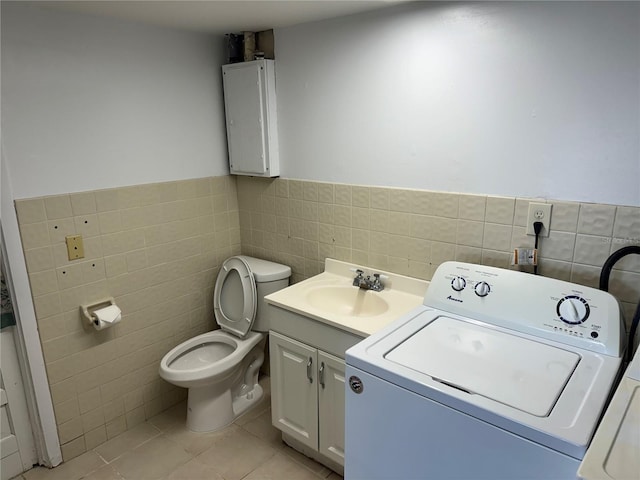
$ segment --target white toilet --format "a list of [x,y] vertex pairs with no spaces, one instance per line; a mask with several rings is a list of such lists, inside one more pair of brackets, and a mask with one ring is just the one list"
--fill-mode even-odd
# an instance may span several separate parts
[[189,339],[168,352],[160,362],[159,374],[163,379],[175,385],[188,388],[187,428],[197,432],[210,432],[227,426],[261,399],[263,391],[258,382],[258,371],[264,360],[265,334],[270,329],[263,304],[265,296],[288,286],[291,269],[287,266],[247,256],[237,256],[227,259],[223,264],[216,281],[214,293],[214,310],[219,329]]

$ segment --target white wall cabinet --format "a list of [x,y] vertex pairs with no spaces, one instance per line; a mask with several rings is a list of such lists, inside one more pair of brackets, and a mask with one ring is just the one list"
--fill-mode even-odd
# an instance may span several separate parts
[[275,75],[275,65],[273,60],[258,60],[249,62],[238,63],[222,66],[227,135],[230,170],[231,174],[271,177],[279,176],[279,159]]
[[272,419],[274,425],[300,443],[318,452],[339,465],[344,466],[344,458],[345,362],[341,359],[314,347],[271,331],[270,340]]

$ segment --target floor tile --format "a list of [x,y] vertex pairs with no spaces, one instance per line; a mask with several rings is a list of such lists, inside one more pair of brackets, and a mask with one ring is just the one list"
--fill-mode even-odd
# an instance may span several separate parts
[[193,456],[196,456],[213,446],[220,438],[228,434],[239,427],[232,425],[221,430],[211,433],[198,433],[190,431],[184,426],[180,429],[169,430],[168,432],[163,435],[180,445],[187,452]]
[[105,461],[110,462],[145,442],[157,436],[162,432],[155,426],[145,422],[117,436],[94,449]]
[[314,472],[317,476],[325,477],[331,473],[330,469],[301,453],[289,446],[285,444],[283,450],[282,448],[282,453],[288,456],[295,461],[310,470]]
[[180,445],[189,453],[194,456],[199,454],[206,450],[214,444],[221,435],[225,435],[229,429],[237,428],[232,425],[216,432],[208,433],[198,433],[189,431],[186,425],[186,401],[181,403],[158,415],[157,415],[148,420],[168,437],[170,440],[174,441]]
[[270,409],[270,401],[264,402],[259,402],[255,407],[251,409],[243,415],[238,418],[234,421],[234,424],[242,426],[252,421],[261,415],[261,414]]
[[74,480],[79,479],[91,472],[103,466],[106,462],[98,456],[95,452],[90,451],[64,463],[53,469],[49,469],[44,467],[36,467],[22,474],[26,480]]
[[268,443],[275,448],[279,448],[283,445],[282,440],[282,432],[273,426],[271,418],[271,410],[267,409],[260,414],[259,416],[242,426],[243,429]]
[[112,465],[107,464],[103,466],[91,473],[83,477],[82,476],[82,480],[124,480],[122,476],[116,472]]
[[163,480],[225,480],[222,476],[218,474],[214,468],[204,464],[196,459],[194,459],[179,467],[166,477],[163,477]]
[[341,476],[293,449],[282,442],[281,432],[271,424],[269,377],[260,380],[265,392],[265,398],[249,412],[225,429],[212,433],[193,433],[186,428],[186,401],[159,414],[88,452],[53,469],[37,467],[12,480],[211,480],[268,480],[272,479],[293,480],[342,480]]
[[116,460],[112,464],[116,471],[127,480],[135,480],[142,479],[149,480],[162,478],[182,465],[190,461],[193,457],[184,450],[181,446],[161,435],[152,439],[129,452],[121,456]]
[[266,462],[254,470],[243,479],[246,480],[279,480],[283,479],[292,480],[318,480],[318,476],[298,463],[293,460],[288,456],[278,453]]
[[218,441],[210,448],[196,457],[200,461],[212,467],[227,480],[239,480],[267,461],[276,454],[276,450],[267,443],[239,428],[220,437]]
[[187,403],[185,401],[179,403],[159,414],[149,419],[148,422],[155,426],[164,433],[178,429],[186,429],[186,423]]

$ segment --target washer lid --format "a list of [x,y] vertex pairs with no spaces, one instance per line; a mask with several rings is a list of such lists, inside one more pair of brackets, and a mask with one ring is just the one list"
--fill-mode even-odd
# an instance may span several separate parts
[[444,316],[440,316],[391,350],[384,357],[390,361],[427,375],[444,384],[485,397],[539,417],[548,416],[581,358],[578,354],[513,335]]
[[214,309],[216,321],[221,329],[242,338],[250,331],[255,318],[257,303],[256,287],[253,275],[246,261],[240,257],[231,257],[223,263],[217,278],[214,293]]

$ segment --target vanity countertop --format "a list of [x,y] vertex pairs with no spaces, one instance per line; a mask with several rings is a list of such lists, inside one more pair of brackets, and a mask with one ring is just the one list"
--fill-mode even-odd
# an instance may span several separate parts
[[[421,304],[429,284],[427,281],[347,263],[331,259],[325,259],[325,272],[264,297],[267,303],[352,333],[362,337],[367,337]],[[379,292],[361,289],[353,285],[356,269],[364,270],[365,276],[381,272],[384,289]]]

